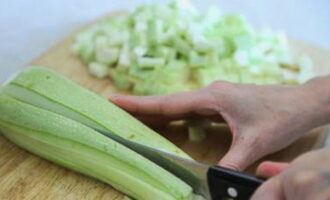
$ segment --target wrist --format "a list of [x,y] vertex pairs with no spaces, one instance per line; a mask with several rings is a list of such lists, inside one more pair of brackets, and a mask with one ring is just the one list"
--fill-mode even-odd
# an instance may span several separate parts
[[307,107],[309,107],[310,112],[309,113],[311,117],[312,115],[312,121],[315,127],[323,125],[330,123],[330,76],[327,76],[323,77],[319,77],[312,79],[299,87],[302,91],[304,96],[302,97],[306,99],[305,103]]

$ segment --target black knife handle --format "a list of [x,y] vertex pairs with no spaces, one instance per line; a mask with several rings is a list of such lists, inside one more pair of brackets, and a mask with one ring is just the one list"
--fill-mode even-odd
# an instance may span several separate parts
[[217,166],[213,166],[209,168],[207,175],[208,177],[208,183],[211,196],[213,200],[223,200],[227,199],[242,200],[249,200],[252,195],[255,191],[263,182],[263,180],[257,178],[246,174],[225,168]]

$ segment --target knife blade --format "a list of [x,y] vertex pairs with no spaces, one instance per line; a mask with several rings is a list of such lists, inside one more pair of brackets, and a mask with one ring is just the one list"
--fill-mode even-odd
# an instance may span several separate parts
[[151,147],[122,138],[112,133],[103,130],[95,129],[99,133],[116,141],[130,149],[140,154],[176,176],[191,186],[196,194],[203,196],[206,200],[226,200],[230,199],[235,200],[248,200],[257,188],[262,184],[263,180],[257,178],[240,172],[217,166],[213,166],[192,160],[183,158]]

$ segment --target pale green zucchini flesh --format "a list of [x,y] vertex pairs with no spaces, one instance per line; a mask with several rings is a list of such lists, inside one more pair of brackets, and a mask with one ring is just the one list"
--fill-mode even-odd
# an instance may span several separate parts
[[77,171],[99,179],[112,185],[116,188],[138,199],[152,199],[157,196],[160,199],[187,199],[191,193],[191,188],[179,179],[150,161],[118,143],[77,122],[52,112],[35,107],[6,96],[0,96],[0,129],[6,137],[23,148],[28,150],[42,157]]
[[20,73],[4,86],[1,93],[15,98],[19,100],[38,107],[52,111],[92,127],[112,132],[121,137],[153,147],[161,150],[188,158],[190,157],[177,147],[130,115],[126,112],[108,101],[100,97],[96,94],[82,87],[68,79],[48,69],[35,67],[30,67]]
[[171,153],[189,158],[184,152],[164,138],[144,125],[124,111],[113,104],[56,73],[43,68],[30,67],[20,73],[0,89],[0,131],[9,139],[21,147],[35,154],[66,167],[103,181],[110,184],[119,190],[138,200],[189,200],[197,198],[194,194],[190,186],[169,172],[135,152],[93,130],[93,128],[99,128],[116,134],[121,137],[145,144]]

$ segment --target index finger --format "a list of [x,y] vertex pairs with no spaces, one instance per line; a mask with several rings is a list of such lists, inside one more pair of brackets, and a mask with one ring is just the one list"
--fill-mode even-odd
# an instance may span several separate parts
[[272,177],[280,173],[287,168],[288,168],[289,164],[290,163],[285,163],[275,162],[265,161],[267,162],[263,162],[258,166],[257,171],[257,173],[259,176],[267,178]]
[[168,95],[150,96],[141,96],[115,95],[110,98],[110,100],[127,111],[132,113],[136,115],[159,115],[167,117],[184,117],[191,114],[196,114],[205,115],[205,116],[218,114],[217,110],[216,105],[212,96],[205,92],[199,91],[193,91],[189,92],[182,92]]

